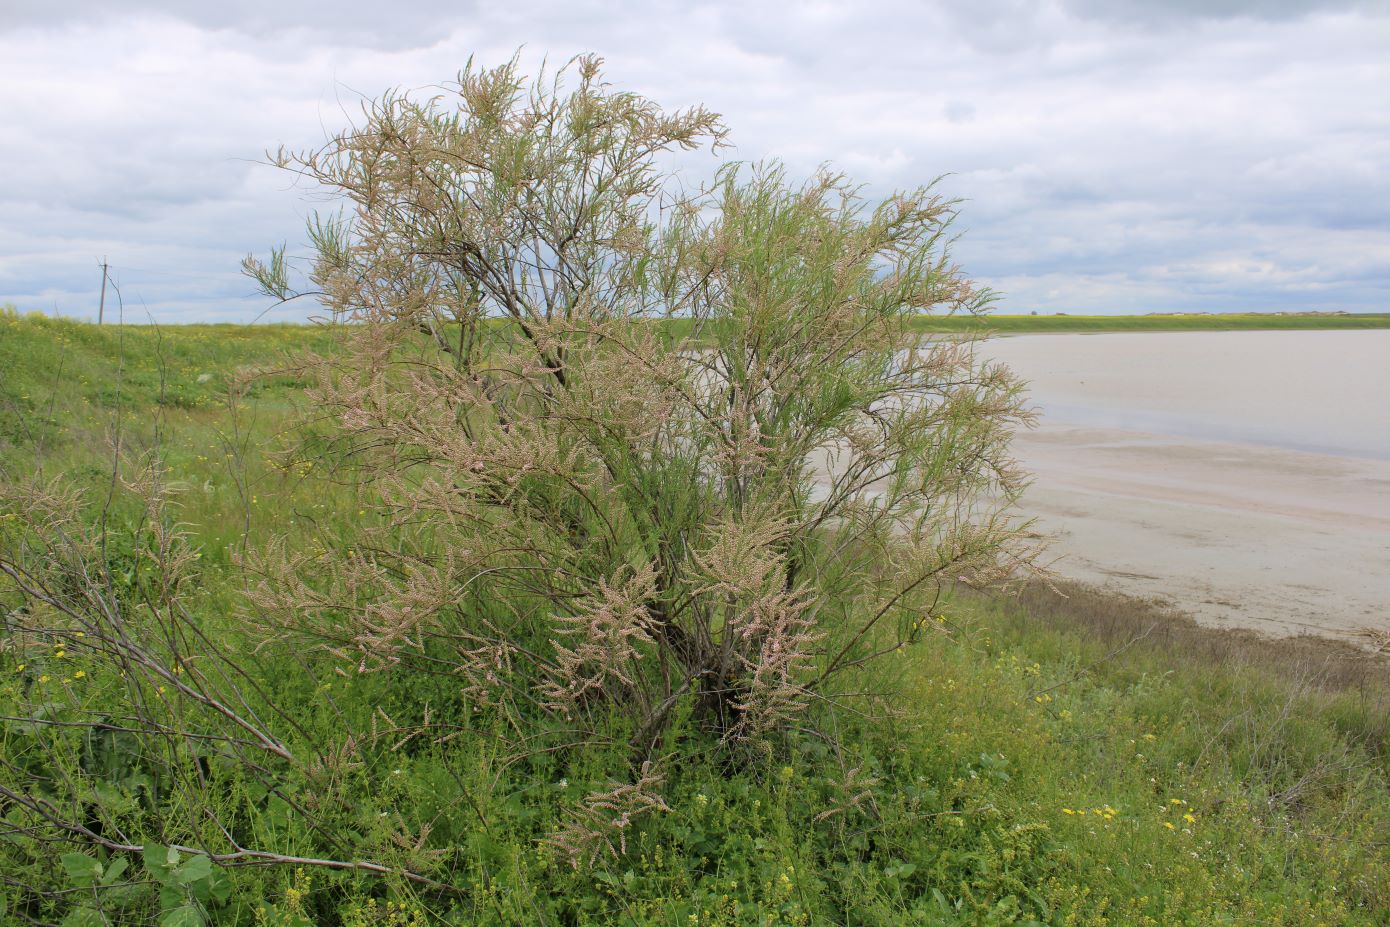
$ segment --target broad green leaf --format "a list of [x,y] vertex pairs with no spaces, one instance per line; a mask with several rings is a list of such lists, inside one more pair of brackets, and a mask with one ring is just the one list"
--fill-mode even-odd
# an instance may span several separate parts
[[161,886],[159,894],[159,906],[162,911],[168,912],[188,904],[189,900],[187,890],[180,886],[171,879]]
[[110,921],[100,912],[94,909],[85,907],[80,907],[71,911],[60,923],[61,927],[109,927]]
[[211,899],[220,905],[226,903],[231,895],[233,887],[232,881],[222,870],[215,870],[209,882],[209,892]]
[[142,855],[145,868],[155,879],[161,881],[166,878],[170,867],[169,857],[174,851],[163,846],[152,844],[145,846]]
[[129,861],[124,857],[118,857],[108,863],[103,874],[100,879],[100,883],[104,886],[109,886],[116,882],[125,872],[129,865]]
[[70,853],[60,856],[60,862],[67,873],[71,884],[76,887],[87,887],[95,884],[102,874],[102,867],[100,863],[91,857],[81,853]]
[[199,908],[193,905],[184,905],[166,912],[159,922],[160,927],[204,927],[205,921]]
[[191,856],[173,873],[177,881],[182,884],[189,885],[207,878],[213,873],[213,867],[211,861],[207,856]]

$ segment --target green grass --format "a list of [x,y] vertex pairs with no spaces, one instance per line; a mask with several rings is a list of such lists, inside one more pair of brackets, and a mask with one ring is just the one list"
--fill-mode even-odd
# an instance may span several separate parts
[[1390,313],[1336,315],[1307,313],[1235,313],[1229,314],[1175,313],[1158,315],[1027,315],[991,314],[978,319],[969,317],[923,318],[919,326],[926,331],[960,332],[984,330],[1001,333],[1191,331],[1367,329],[1390,329]]
[[[1369,313],[1338,315],[1316,314],[1234,313],[1230,314],[1182,313],[1155,315],[1017,315],[992,313],[984,316],[924,316],[916,321],[916,328],[922,332],[1024,334],[1049,333],[1178,332],[1185,331],[1390,329],[1390,313]],[[675,337],[686,337],[693,327],[689,319],[674,319],[661,323],[664,329]]]
[[[451,737],[382,738],[362,747],[362,762],[314,780],[285,771],[276,796],[213,763],[207,770],[219,814],[259,845],[308,857],[345,852],[304,827],[294,807],[310,800],[362,849],[415,865],[456,889],[442,892],[394,879],[304,867],[228,867],[226,901],[210,902],[217,924],[299,925],[530,924],[720,925],[767,924],[960,925],[1383,924],[1390,915],[1390,702],[1383,672],[1357,654],[1306,645],[1282,647],[1210,632],[1136,606],[1075,589],[1067,600],[1036,591],[1018,600],[960,598],[924,645],[891,658],[853,682],[873,696],[818,722],[838,734],[838,748],[811,734],[792,734],[775,755],[733,770],[692,762],[676,767],[663,792],[671,809],[633,828],[626,855],[577,872],[539,844],[581,796],[623,772],[623,755],[596,747],[539,753],[514,762],[500,746],[506,719],[469,705],[451,677],[424,678],[406,689],[376,674],[338,673],[340,661],[265,647],[247,665],[307,732],[434,724]],[[244,368],[287,368],[292,351],[328,346],[326,334],[312,328],[205,326],[120,329],[0,315],[0,481],[40,470],[101,490],[109,479],[110,437],[118,426],[126,449],[160,448],[179,490],[177,512],[202,556],[192,606],[207,631],[235,648],[245,636],[237,550],[283,536],[292,549],[310,546],[359,518],[354,486],[284,455],[305,404],[302,379],[288,372],[261,378],[232,415],[224,399]],[[33,728],[15,720],[41,700],[52,718],[121,713],[125,688],[98,663],[17,646],[0,643],[0,784],[39,754]],[[82,909],[68,864],[21,832],[18,811],[0,801],[0,922],[61,922]],[[109,802],[143,800],[166,772],[117,751],[104,756],[94,783]],[[158,867],[130,858],[130,891],[117,923],[156,922]],[[184,811],[172,792],[135,825],[166,834]],[[419,848],[395,839],[432,826]],[[72,757],[91,758],[93,746],[72,742]],[[195,842],[206,821],[179,824]],[[195,887],[215,877],[185,873]]]

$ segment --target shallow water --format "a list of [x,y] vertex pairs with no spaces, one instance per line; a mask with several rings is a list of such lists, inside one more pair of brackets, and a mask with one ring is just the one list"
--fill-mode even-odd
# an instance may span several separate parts
[[1390,331],[1351,331],[1150,333],[1037,335],[1000,338],[981,347],[987,356],[1005,362],[1030,384],[1031,401],[1043,411],[1040,428],[1017,434],[1013,451],[1036,480],[1023,497],[1022,509],[1051,540],[1059,574],[1177,607],[1207,625],[1250,628],[1273,634],[1316,633],[1364,642],[1363,629],[1390,630]]
[[993,339],[982,348],[987,356],[1005,362],[1030,384],[1030,397],[1048,423],[1123,429],[1212,440],[1260,444],[1335,455],[1390,460],[1390,330],[1365,331],[1277,331],[1025,335]]

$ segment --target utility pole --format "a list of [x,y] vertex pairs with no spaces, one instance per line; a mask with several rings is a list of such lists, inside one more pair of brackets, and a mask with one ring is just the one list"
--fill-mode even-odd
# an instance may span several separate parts
[[104,303],[107,280],[108,272],[108,266],[105,258],[103,258],[102,269],[103,273],[101,291],[99,306],[99,313],[98,324],[101,325],[104,319]]

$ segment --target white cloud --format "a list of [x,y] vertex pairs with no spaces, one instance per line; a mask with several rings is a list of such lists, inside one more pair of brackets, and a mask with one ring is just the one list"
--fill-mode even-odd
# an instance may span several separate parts
[[[108,255],[129,302],[165,321],[254,317],[263,307],[235,271],[241,254],[301,235],[308,194],[254,161],[268,146],[312,144],[346,121],[361,94],[446,80],[475,52],[482,63],[500,63],[522,44],[528,65],[594,49],[608,58],[610,79],[673,107],[702,102],[727,115],[739,158],[781,157],[798,173],[830,160],[880,193],[949,173],[941,189],[965,199],[957,257],[975,276],[1004,293],[1004,309],[1054,311],[1330,308],[1390,311],[1390,100],[1390,11],[1384,3],[1240,2],[1162,7],[1130,0],[976,4],[969,13],[914,3],[705,4],[567,3],[411,4],[409,13],[385,17],[379,4],[240,2],[188,5],[168,1],[116,16],[103,4],[18,3],[0,33],[0,217],[0,302],[78,315],[95,312],[99,257]],[[684,171],[710,171],[709,159],[685,158]]]

